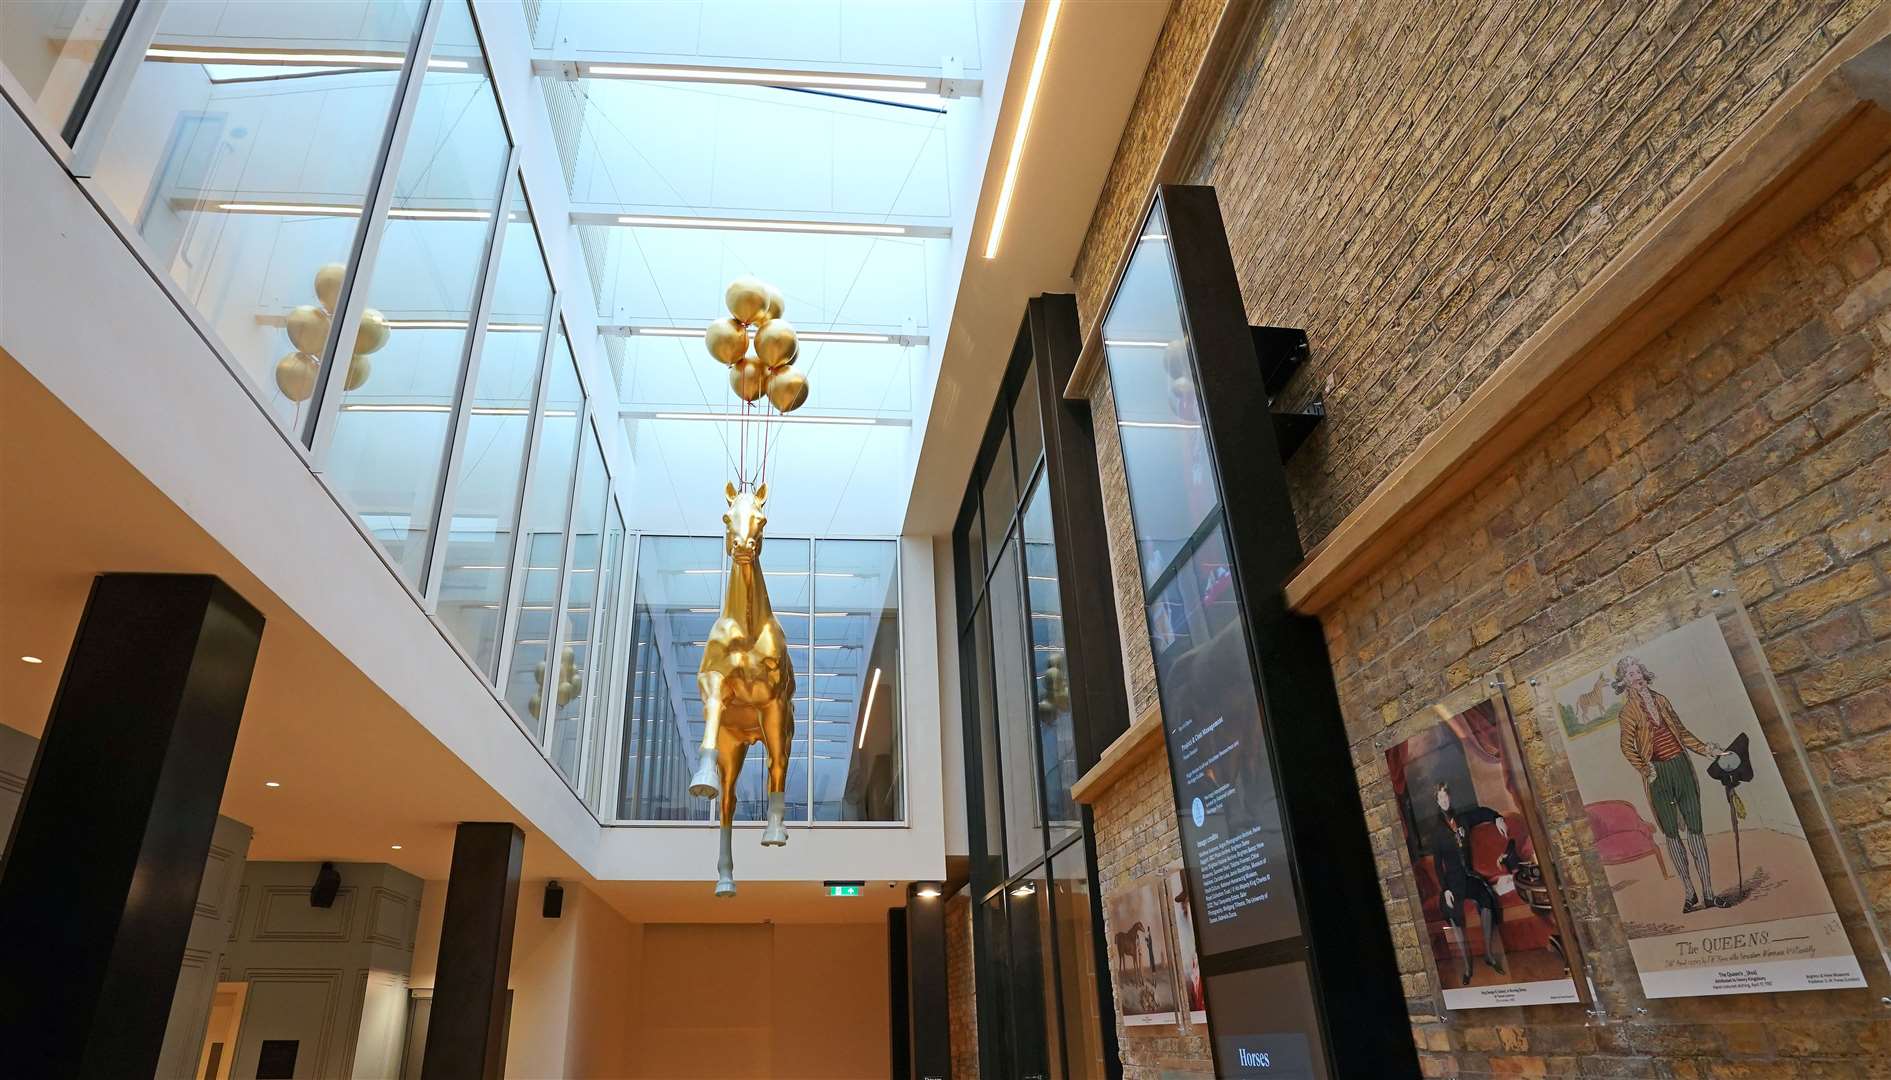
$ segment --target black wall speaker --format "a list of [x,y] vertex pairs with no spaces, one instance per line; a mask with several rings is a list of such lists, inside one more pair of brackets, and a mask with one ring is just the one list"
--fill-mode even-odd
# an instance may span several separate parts
[[543,918],[556,919],[561,917],[564,892],[561,886],[555,881],[550,881],[545,887],[542,910]]
[[332,862],[326,861],[322,863],[310,892],[310,902],[312,907],[327,908],[332,906],[341,885],[341,876]]

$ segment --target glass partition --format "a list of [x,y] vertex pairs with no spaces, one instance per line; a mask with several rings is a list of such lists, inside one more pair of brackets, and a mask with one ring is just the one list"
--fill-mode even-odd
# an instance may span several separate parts
[[610,497],[607,479],[607,525],[596,607],[597,644],[593,652],[591,675],[585,688],[586,701],[584,723],[586,747],[583,759],[581,793],[587,805],[602,816],[602,781],[607,769],[613,702],[618,699],[625,666],[617,661],[619,605],[618,598],[624,572],[625,526],[615,498]]
[[896,545],[885,541],[821,540],[816,542],[813,585],[814,611],[814,652],[810,667],[813,695],[810,712],[814,743],[813,803],[816,820],[895,821],[903,819],[898,571]]
[[379,349],[352,357],[326,466],[329,483],[381,544],[409,583],[422,586],[463,361],[508,158],[509,141],[480,54],[478,38],[464,0],[446,4],[396,182],[390,214],[376,255],[358,347],[385,341]]
[[[172,3],[161,11],[153,45],[139,63],[124,103],[100,144],[93,185],[140,234],[149,256],[200,314],[278,422],[301,431],[327,351],[330,327],[396,101],[400,76],[425,6],[418,0],[283,3],[278,0],[225,0],[219,4]],[[303,59],[317,49],[322,62]]]
[[[584,402],[582,387],[569,341],[562,327],[554,337],[543,399],[538,410],[538,433],[520,518],[522,584],[513,590],[513,646],[504,691],[507,702],[536,739],[544,736],[547,697],[563,696],[565,660],[554,673],[547,665],[556,610],[561,593],[566,528],[570,512]],[[547,688],[559,691],[556,695],[545,694]]]
[[1028,624],[1033,722],[1049,846],[1055,847],[1081,826],[1078,808],[1069,791],[1079,778],[1074,738],[1070,687],[1048,488],[1040,479],[1026,503],[1020,526],[1028,603]]
[[1021,559],[1016,536],[1002,544],[987,596],[991,611],[1001,787],[1003,796],[1006,867],[1012,873],[1042,857],[1045,847],[1034,747],[1033,695],[1027,662],[1026,621],[1021,588]]
[[[763,543],[762,566],[796,673],[796,725],[785,784],[788,822],[903,821],[904,816],[898,625],[898,555],[895,541],[774,537]],[[703,733],[703,709],[696,679],[707,637],[722,608],[728,565],[721,538],[646,535],[640,539],[632,607],[615,802],[618,820],[709,821],[717,815],[713,801],[691,798],[685,793]],[[759,821],[766,817],[766,754],[760,744],[750,748],[737,783],[736,820]]]
[[1105,1018],[1100,1003],[1096,945],[1100,928],[1094,924],[1092,898],[1083,840],[1075,840],[1054,853],[1049,860],[1062,1015],[1067,1053],[1066,1076],[1071,1080],[1103,1080],[1108,1074],[1103,1055]]
[[122,4],[119,0],[8,0],[0,5],[0,61],[29,96],[42,121],[55,131],[61,129],[69,118]]
[[616,818],[660,821],[709,820],[711,802],[686,795],[701,736],[701,707],[695,677],[707,635],[720,609],[723,567],[722,543],[719,538],[648,536],[640,538],[636,569]]
[[534,221],[522,189],[510,201],[486,328],[454,470],[454,487],[447,495],[443,517],[450,524],[436,593],[438,618],[490,680],[497,672],[531,415],[541,375],[545,338],[553,296]]
[[583,439],[568,541],[569,565],[559,637],[556,694],[548,707],[551,727],[547,742],[552,763],[576,786],[582,745],[582,717],[587,696],[598,623],[595,617],[604,534],[605,507],[608,491],[601,448],[594,434]]

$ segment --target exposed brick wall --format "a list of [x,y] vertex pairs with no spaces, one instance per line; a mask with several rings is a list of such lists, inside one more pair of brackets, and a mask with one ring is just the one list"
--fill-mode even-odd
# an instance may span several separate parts
[[1111,554],[1111,574],[1118,619],[1118,634],[1123,648],[1123,666],[1132,720],[1143,715],[1157,704],[1157,689],[1152,651],[1148,633],[1143,585],[1129,500],[1124,459],[1116,424],[1113,397],[1107,380],[1100,381],[1090,396],[1106,534]]
[[[1324,391],[1331,417],[1294,459],[1292,474],[1303,537],[1319,540],[1486,377],[1872,6],[1872,0],[1584,0],[1558,5],[1485,0],[1302,2],[1274,0],[1247,42],[1212,134],[1184,174],[1218,188],[1250,321],[1309,328],[1313,358],[1285,395],[1296,404]],[[1220,3],[1181,0],[1164,30],[1074,272],[1086,327],[1095,318]]]
[[1094,306],[1135,230],[1152,179],[1212,34],[1228,0],[1176,0],[1159,35],[1076,262],[1080,314],[1087,328]]
[[951,1077],[955,1080],[978,1080],[980,1073],[976,1005],[976,976],[973,945],[972,908],[968,892],[962,889],[948,899],[945,913]]
[[[1888,990],[1880,974],[1873,989],[1647,1001],[1640,987],[1559,739],[1538,730],[1531,674],[1602,657],[1626,629],[1723,581],[1734,582],[1811,756],[1812,765],[1877,918],[1891,921],[1891,264],[1891,157],[1887,157],[1630,361],[1441,519],[1449,524],[1359,585],[1325,620],[1420,1047],[1432,1076],[1541,1075],[1854,1077],[1891,1075],[1891,1018],[1876,999]],[[1491,671],[1507,674],[1533,780],[1608,1024],[1594,1024],[1576,1007],[1457,1012],[1434,1018],[1430,969],[1405,891],[1407,867],[1380,748],[1431,722],[1428,705],[1469,691]],[[1814,843],[1862,964],[1879,975],[1858,903],[1831,848]]]
[[[1109,945],[1112,972],[1118,964],[1113,935],[1120,928],[1109,925],[1107,899],[1126,884],[1170,866],[1182,858],[1173,800],[1171,774],[1166,750],[1160,747],[1123,772],[1092,806],[1098,860],[1097,873],[1100,895],[1105,899],[1103,932]],[[1120,1007],[1114,1013],[1124,1080],[1157,1080],[1179,1073],[1212,1075],[1212,1059],[1205,1037],[1194,1034],[1136,1034],[1123,1027]]]

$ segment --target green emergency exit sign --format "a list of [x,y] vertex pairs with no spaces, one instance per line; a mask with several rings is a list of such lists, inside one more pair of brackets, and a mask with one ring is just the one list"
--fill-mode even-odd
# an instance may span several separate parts
[[864,882],[835,882],[831,881],[824,883],[829,897],[857,897],[862,895]]

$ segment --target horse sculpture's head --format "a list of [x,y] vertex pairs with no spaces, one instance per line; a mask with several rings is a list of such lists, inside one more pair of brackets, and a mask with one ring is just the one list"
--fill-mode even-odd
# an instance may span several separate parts
[[763,531],[767,518],[763,508],[766,502],[767,488],[765,482],[752,492],[740,490],[732,482],[725,487],[729,510],[723,517],[725,528],[725,551],[737,562],[751,561],[759,554],[762,545]]

